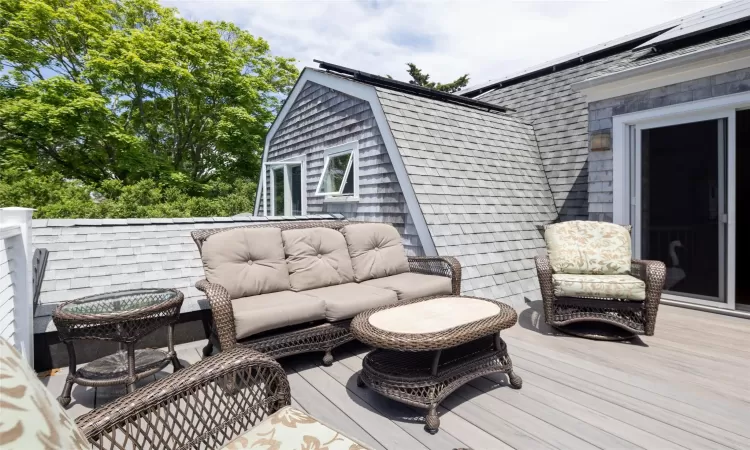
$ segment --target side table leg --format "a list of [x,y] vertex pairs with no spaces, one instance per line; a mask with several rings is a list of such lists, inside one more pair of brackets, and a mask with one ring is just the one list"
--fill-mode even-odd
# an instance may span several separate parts
[[136,375],[135,370],[135,343],[127,343],[128,370],[128,374],[127,389],[128,393],[134,392],[135,388]]
[[68,406],[71,400],[71,393],[74,381],[73,377],[77,369],[76,356],[74,347],[72,342],[65,342],[68,351],[69,361],[69,371],[66,378],[66,382],[61,395],[57,399],[60,405],[64,407]]
[[168,324],[168,351],[173,367],[173,371],[175,372],[183,368],[181,364],[174,349],[174,324]]
[[437,409],[437,405],[433,405],[429,407],[426,417],[425,415],[425,430],[429,433],[434,435],[438,432],[439,428],[440,422],[436,409]]

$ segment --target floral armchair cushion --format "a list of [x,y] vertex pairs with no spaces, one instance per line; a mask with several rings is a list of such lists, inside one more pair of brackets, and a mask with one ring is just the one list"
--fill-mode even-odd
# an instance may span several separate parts
[[241,436],[228,443],[222,450],[239,450],[243,449],[266,450],[287,450],[312,449],[321,450],[367,450],[367,447],[351,439],[323,424],[311,416],[290,407],[285,407],[275,413]]
[[646,299],[646,285],[644,281],[630,275],[592,275],[570,274],[552,274],[555,297],[580,297],[614,299],[635,300],[641,301]]
[[544,235],[551,267],[554,273],[573,274],[608,275],[629,274],[631,266],[631,248],[630,227],[626,226],[603,222],[585,221],[568,221],[547,226]]
[[0,448],[5,450],[54,449],[89,449],[90,445],[80,430],[38,378],[36,374],[21,357],[15,348],[6,341],[0,338]]

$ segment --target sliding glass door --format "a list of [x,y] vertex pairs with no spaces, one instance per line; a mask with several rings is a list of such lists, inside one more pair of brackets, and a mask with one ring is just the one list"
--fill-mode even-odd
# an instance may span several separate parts
[[632,127],[631,135],[635,141],[631,162],[634,234],[634,253],[642,259],[663,261],[667,267],[664,297],[699,303],[719,305],[728,303],[728,276],[730,272],[728,250],[734,246],[734,236],[728,233],[730,178],[728,168],[729,147],[728,142],[728,118],[717,117],[706,120],[686,121],[670,124],[645,124]]

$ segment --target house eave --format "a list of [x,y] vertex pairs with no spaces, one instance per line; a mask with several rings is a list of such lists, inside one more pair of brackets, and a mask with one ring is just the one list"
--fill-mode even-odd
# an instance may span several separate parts
[[582,81],[572,84],[572,89],[585,95],[589,103],[605,99],[617,97],[664,86],[750,67],[750,37],[721,45],[704,50],[681,55],[614,73]]

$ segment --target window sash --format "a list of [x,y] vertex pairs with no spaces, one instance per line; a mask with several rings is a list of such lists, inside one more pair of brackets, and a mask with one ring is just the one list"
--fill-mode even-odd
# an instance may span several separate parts
[[[323,170],[321,173],[315,195],[327,196],[354,195],[352,194],[343,194],[344,187],[346,186],[346,182],[351,170],[353,170],[354,158],[354,149],[326,155]],[[344,172],[342,180],[338,190],[333,191],[322,191],[324,181],[332,160],[347,154],[349,156],[346,168]],[[354,187],[351,188],[354,192]]]

